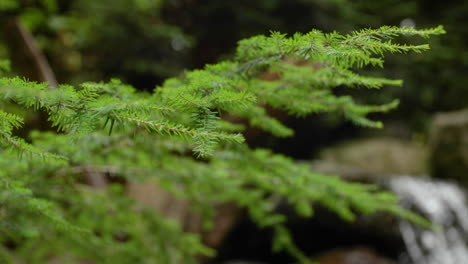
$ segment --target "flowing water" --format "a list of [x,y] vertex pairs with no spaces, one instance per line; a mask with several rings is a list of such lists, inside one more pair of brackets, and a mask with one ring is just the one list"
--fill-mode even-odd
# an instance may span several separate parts
[[456,185],[451,183],[420,178],[416,177],[403,176],[393,178],[390,182],[389,186],[400,198],[404,207],[416,210],[426,217],[426,218],[442,227],[442,231],[434,231],[420,228],[405,221],[400,222],[400,229],[408,251],[401,256],[400,264],[459,264],[468,263],[468,249],[466,241],[468,241],[468,210],[464,191]]

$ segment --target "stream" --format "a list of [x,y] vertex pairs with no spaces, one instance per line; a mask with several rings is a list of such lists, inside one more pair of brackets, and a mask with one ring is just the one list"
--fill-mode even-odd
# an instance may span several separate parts
[[468,236],[468,209],[466,205],[466,199],[464,191],[459,187],[452,183],[417,177],[402,176],[392,178],[389,184],[389,186],[399,197],[404,207],[415,210],[434,223],[439,225],[443,229],[440,231],[436,231],[424,229],[404,221],[399,221],[399,226],[407,251],[400,256],[399,264],[457,264],[468,263],[468,249],[466,243]]

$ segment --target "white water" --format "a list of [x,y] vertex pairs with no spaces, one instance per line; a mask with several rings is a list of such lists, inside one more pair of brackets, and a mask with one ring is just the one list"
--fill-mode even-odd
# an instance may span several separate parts
[[413,209],[425,216],[426,218],[442,227],[443,230],[439,232],[420,228],[405,221],[400,221],[400,229],[408,252],[401,257],[400,264],[461,264],[468,263],[468,248],[466,242],[468,239],[468,209],[466,203],[465,193],[456,184],[413,177],[402,176],[393,178],[388,185],[399,196],[403,206],[407,208]]

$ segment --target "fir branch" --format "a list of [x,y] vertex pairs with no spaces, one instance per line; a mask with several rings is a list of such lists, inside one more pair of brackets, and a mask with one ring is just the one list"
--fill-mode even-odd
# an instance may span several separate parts
[[435,28],[423,29],[418,30],[411,27],[383,26],[378,29],[365,29],[358,31],[356,31],[351,34],[346,36],[346,38],[340,43],[345,44],[349,44],[358,40],[363,39],[389,38],[399,35],[417,35],[422,37],[427,38],[433,35],[438,35],[446,33],[442,25]]
[[[197,141],[204,140],[210,141],[214,139],[214,140],[219,141],[223,141],[240,144],[245,141],[241,134],[230,134],[219,132],[208,132],[202,128],[203,129],[192,129],[184,127],[180,125],[172,124],[168,122],[158,122],[140,119],[133,117],[115,114],[114,117],[118,120],[126,120],[137,125],[138,126],[142,126],[148,130],[148,131],[155,132],[162,135],[166,134],[169,135],[175,135],[184,138],[191,137]],[[207,156],[209,152],[202,148],[198,147],[193,150],[203,156]]]
[[10,131],[13,129],[19,128],[23,125],[23,121],[24,122],[22,118],[13,114],[8,113],[1,110],[0,111],[0,119],[4,121],[0,123],[1,124],[0,128],[3,128],[4,131]]
[[24,153],[31,155],[32,156],[36,156],[44,159],[67,160],[67,158],[63,156],[58,155],[51,153],[44,152],[27,143],[22,139],[20,138],[11,136],[8,132],[0,131],[0,139],[5,142],[9,146],[16,150],[21,157]]

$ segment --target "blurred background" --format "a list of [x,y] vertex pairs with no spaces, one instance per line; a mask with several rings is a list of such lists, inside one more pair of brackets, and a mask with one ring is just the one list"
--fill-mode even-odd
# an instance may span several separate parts
[[[20,57],[24,48],[15,36],[19,31],[10,25],[13,20],[19,23],[30,33],[58,83],[76,84],[86,81],[105,81],[115,77],[142,90],[151,91],[169,77],[176,76],[186,69],[194,69],[232,57],[237,41],[251,36],[276,31],[290,34],[318,29],[328,32],[335,31],[347,33],[357,29],[390,25],[424,28],[443,25],[448,34],[429,39],[431,50],[423,54],[387,55],[384,69],[363,69],[365,74],[405,80],[402,87],[385,87],[381,91],[355,90],[350,92],[360,101],[371,103],[386,103],[395,98],[400,98],[400,106],[389,114],[372,116],[385,122],[386,126],[381,130],[365,129],[353,126],[338,115],[320,115],[303,118],[290,118],[282,121],[296,130],[295,138],[280,139],[253,131],[248,143],[254,147],[267,147],[312,165],[316,170],[336,174],[351,180],[380,183],[401,192],[401,198],[405,200],[404,186],[410,186],[413,178],[407,181],[389,181],[387,175],[427,175],[457,182],[453,188],[464,186],[468,175],[468,112],[463,110],[468,106],[468,2],[462,0],[438,1],[416,0],[241,0],[234,1],[197,0],[0,0],[0,17],[3,28],[0,33],[0,57],[11,58],[14,75],[18,74],[31,78],[38,69]],[[321,263],[394,263],[384,259],[378,259],[378,255],[418,264],[453,263],[449,262],[415,262],[411,252],[405,257],[397,256],[409,238],[385,229],[385,219],[364,219],[354,225],[341,225],[339,220],[319,210],[319,216],[308,222],[298,221],[291,227],[298,232],[300,245],[311,254],[322,255]],[[268,235],[256,229],[247,221],[239,224],[221,247],[219,262],[235,258],[284,263],[290,260],[284,256],[274,256],[269,253]],[[357,259],[372,259],[367,262],[344,262],[349,253]],[[323,238],[313,244],[310,236]],[[407,193],[419,193],[419,189]],[[461,219],[451,222],[463,223]],[[414,241],[429,244],[433,242]],[[265,257],[258,257],[260,251]]]
[[[345,33],[358,29],[385,25],[412,26],[422,28],[443,25],[449,34],[429,40],[433,49],[423,55],[393,56],[389,54],[384,69],[370,73],[405,81],[403,87],[389,87],[380,91],[356,91],[356,95],[367,101],[378,103],[387,102],[392,98],[400,98],[401,104],[397,111],[378,117],[388,122],[386,132],[410,139],[426,140],[431,117],[436,112],[460,109],[468,105],[467,70],[468,52],[466,48],[468,29],[466,29],[468,6],[464,1],[408,1],[386,0],[381,1],[361,0],[350,1],[340,0],[293,0],[289,1],[273,0],[240,1],[190,0],[115,0],[111,1],[73,0],[62,1],[58,0],[2,0],[0,7],[4,19],[9,16],[19,16],[22,22],[33,34],[40,47],[44,52],[59,82],[75,84],[84,81],[100,81],[115,77],[144,90],[152,90],[167,77],[175,76],[183,70],[199,68],[208,63],[213,63],[231,56],[238,40],[255,35],[278,31],[285,33],[306,32],[314,28],[327,32],[334,31]],[[369,133],[383,133],[354,128],[337,117],[313,117],[305,120],[289,120],[289,124],[299,129],[294,139],[279,140],[267,137],[253,144],[265,145],[298,158],[311,158],[319,148],[342,138],[354,137]],[[9,48],[2,42],[0,53],[3,57],[7,56]],[[308,135],[311,127],[314,131],[314,140]],[[28,71],[24,66],[19,71]]]

